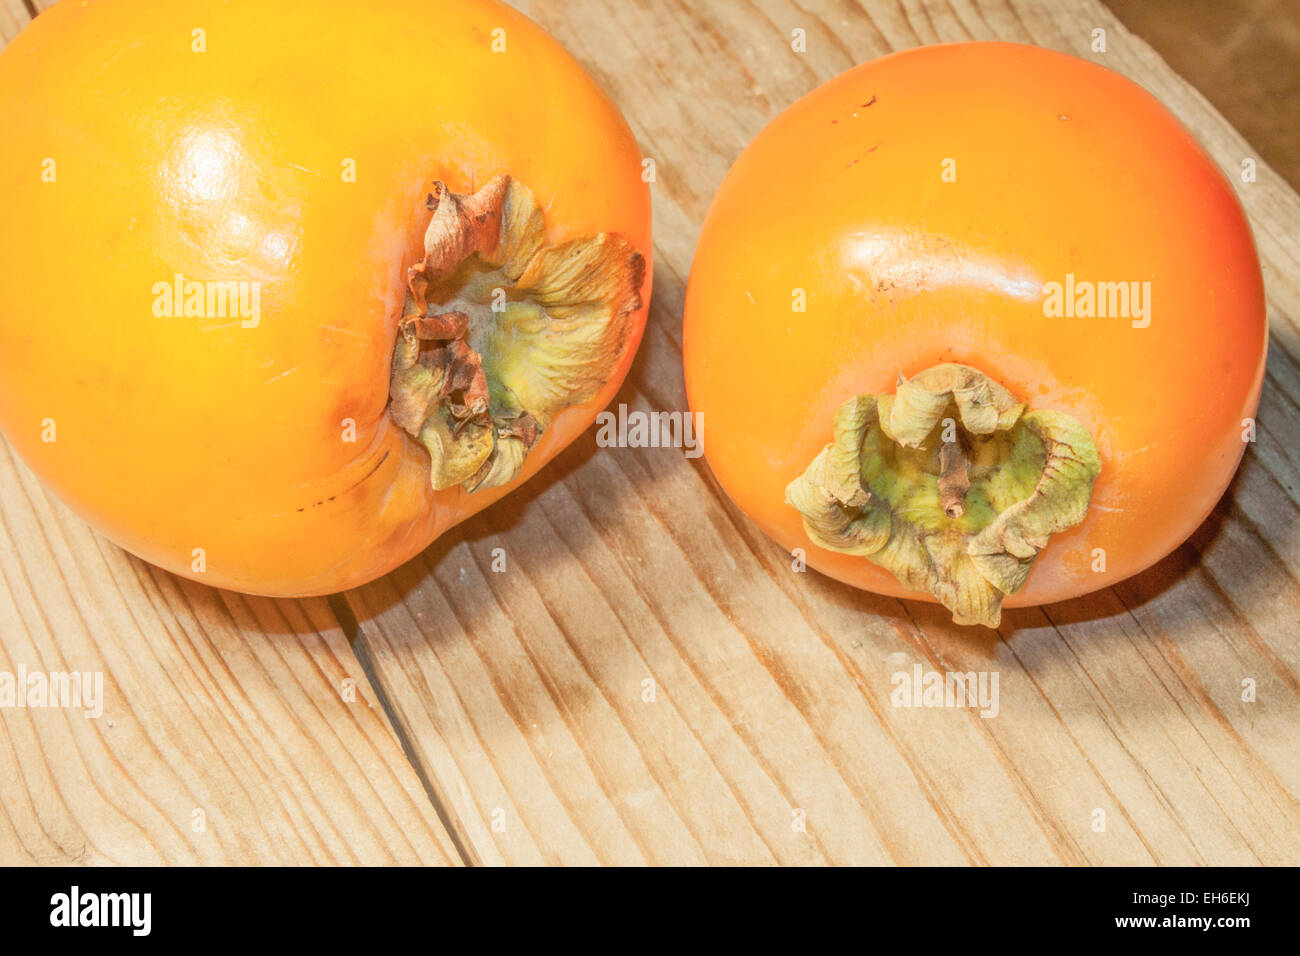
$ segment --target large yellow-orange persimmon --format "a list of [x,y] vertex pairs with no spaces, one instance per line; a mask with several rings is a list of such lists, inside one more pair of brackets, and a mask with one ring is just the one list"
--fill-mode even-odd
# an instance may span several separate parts
[[20,455],[62,498],[106,535],[151,562],[216,585],[281,596],[328,592],[363,583],[414,555],[440,533],[524,481],[584,429],[620,385],[641,336],[649,287],[649,199],[634,138],[614,105],[570,56],[526,18],[491,0],[290,3],[124,0],[65,0],[41,15],[0,56],[0,110],[6,133],[0,156],[0,426]]
[[1205,519],[1228,484],[1248,439],[1262,381],[1267,333],[1261,273],[1246,220],[1229,182],[1195,140],[1153,97],[1117,73],[1052,51],[1012,44],[970,43],[915,49],[860,66],[818,89],[777,117],[740,156],[715,199],[699,241],[686,299],[685,368],[691,407],[703,416],[706,457],[723,487],[777,542],[806,551],[809,564],[845,582],[883,594],[940,599],[960,622],[998,623],[1001,608],[1063,600],[1142,571],[1180,544]]

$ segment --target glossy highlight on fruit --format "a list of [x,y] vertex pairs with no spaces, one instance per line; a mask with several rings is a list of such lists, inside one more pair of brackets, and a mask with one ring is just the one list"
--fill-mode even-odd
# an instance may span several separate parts
[[684,338],[686,382],[691,408],[705,419],[705,457],[728,495],[783,547],[805,551],[809,565],[844,582],[882,594],[942,601],[960,623],[998,625],[1002,609],[1074,598],[1139,572],[1173,550],[1206,518],[1227,486],[1249,440],[1263,376],[1268,327],[1261,274],[1249,228],[1232,186],[1197,142],[1151,95],[1114,71],[1063,54],[1013,43],[962,43],[915,49],[863,64],[821,87],[779,115],[742,154],[723,183],[701,232],[687,293]]
[[321,594],[359,585],[406,561],[448,528],[518,487],[591,423],[625,377],[641,337],[650,287],[650,203],[636,142],[618,110],[572,57],[524,16],[493,0],[392,0],[370,5],[68,0],[45,11],[0,54],[0,112],[7,126],[0,181],[9,226],[0,235],[0,428],[27,464],[72,507],[112,540],[153,563],[213,585],[272,595]]

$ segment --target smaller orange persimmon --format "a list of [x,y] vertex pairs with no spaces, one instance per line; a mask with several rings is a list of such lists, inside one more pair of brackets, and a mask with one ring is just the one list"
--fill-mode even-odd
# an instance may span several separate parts
[[960,622],[998,623],[1001,608],[1062,600],[1100,588],[1146,568],[1180,544],[1212,510],[1241,458],[1262,382],[1267,332],[1261,275],[1247,221],[1229,183],[1192,136],[1149,94],[1117,73],[1063,54],[1014,44],[967,43],[915,49],[862,65],[813,92],[777,117],[742,154],[720,189],[700,236],[685,303],[685,373],[691,408],[704,415],[707,460],[736,503],[784,547],[806,549],[809,564],[841,580],[879,593],[941,600]]

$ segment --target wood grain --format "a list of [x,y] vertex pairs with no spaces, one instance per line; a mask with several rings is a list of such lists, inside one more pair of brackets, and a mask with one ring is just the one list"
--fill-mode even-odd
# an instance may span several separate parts
[[245,597],[184,581],[127,555],[47,496],[37,480],[0,444],[0,673],[84,671],[103,675],[103,714],[89,719],[83,709],[0,707],[0,866],[25,863],[158,864],[451,863],[460,858],[372,696],[359,664],[325,600],[283,601]]
[[[462,859],[401,748],[326,600],[280,601],[247,597],[186,582],[123,553],[54,501],[0,439],[0,674],[71,671],[102,675],[102,715],[88,719],[84,709],[0,707],[0,864],[419,864],[457,863]],[[9,41],[29,18],[24,4],[7,0],[0,4],[0,40]]]
[[[1256,183],[1237,185],[1254,224],[1269,288],[1273,338],[1258,440],[1217,512],[1183,548],[1149,572],[1089,599],[1007,614],[999,633],[952,628],[937,607],[858,593],[813,574],[802,574],[723,497],[703,464],[668,450],[598,449],[589,434],[521,492],[449,535],[400,571],[345,598],[361,625],[355,656],[328,602],[251,599],[185,582],[123,554],[56,503],[0,444],[0,668],[102,672],[106,711],[89,721],[79,711],[0,709],[0,862],[432,863],[490,863],[1300,863],[1300,550],[1297,515],[1300,372],[1300,200],[1261,162]],[[693,245],[710,198],[738,152],[774,113],[833,74],[886,51],[938,40],[1012,38],[1081,54],[1131,75],[1171,106],[1231,175],[1255,152],[1195,93],[1097,3],[783,0],[634,4],[612,0],[535,0],[518,4],[580,56],[622,106],[656,164],[657,288],[644,350],[619,400],[639,409],[683,409],[679,316]],[[938,670],[997,672],[1000,713],[892,707],[890,675],[919,663]],[[0,38],[10,40],[42,2],[0,1]],[[1108,31],[1108,53],[1088,51],[1095,27]],[[807,31],[807,53],[790,50],[792,29]],[[1245,678],[1257,684],[1256,702],[1241,700]]]
[[[1300,201],[1263,162],[1252,185],[1235,176],[1251,149],[1212,108],[1096,2],[767,0],[708,3],[531,0],[517,4],[553,33],[597,75],[630,119],[646,155],[655,159],[656,288],[646,343],[619,401],[639,410],[684,410],[679,316],[694,242],[710,198],[739,151],[772,116],[814,86],[860,61],[915,44],[976,38],[1027,41],[1088,57],[1133,77],[1170,105],[1235,180],[1255,228],[1269,291],[1273,338],[1258,441],[1213,517],[1175,554],[1143,575],[1084,600],[1007,613],[1000,632],[954,628],[937,607],[859,593],[811,573],[802,574],[724,498],[704,465],[672,450],[597,449],[588,435],[521,492],[460,528],[397,573],[346,596],[362,630],[357,644],[420,771],[472,860],[488,863],[1300,863],[1300,550],[1297,522],[1300,355]],[[1000,713],[986,720],[971,710],[892,707],[890,674],[920,665],[937,670],[997,672]],[[1093,28],[1107,30],[1108,53],[1090,53]],[[792,29],[807,31],[807,53],[791,51]],[[1257,701],[1242,701],[1244,679],[1256,682]]]

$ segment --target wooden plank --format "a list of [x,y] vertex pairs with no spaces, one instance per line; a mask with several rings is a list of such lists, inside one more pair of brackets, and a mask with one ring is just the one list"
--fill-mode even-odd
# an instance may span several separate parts
[[0,44],[5,44],[12,40],[31,18],[22,0],[0,0]]
[[[1258,441],[1214,517],[1176,554],[1141,576],[1088,599],[1008,613],[998,635],[954,628],[936,607],[859,593],[814,574],[794,574],[784,554],[725,500],[703,464],[670,450],[598,449],[589,434],[519,493],[458,529],[399,572],[346,596],[362,627],[358,645],[424,778],[471,857],[481,862],[1300,863],[1300,669],[1296,454],[1300,299],[1300,199],[1261,161],[1256,183],[1237,185],[1254,224],[1268,283],[1274,339]],[[732,160],[769,118],[811,88],[859,61],[920,43],[978,38],[1027,41],[1088,57],[1130,75],[1165,100],[1231,174],[1253,151],[1210,106],[1095,1],[965,0],[864,4],[826,0],[629,4],[611,0],[534,0],[518,4],[582,58],[622,106],[659,173],[654,188],[657,263],[652,316],[642,353],[618,401],[638,409],[685,409],[679,317],[693,246],[708,203]],[[971,710],[892,707],[890,675],[914,667],[998,674],[1000,713],[986,720]],[[1107,30],[1108,53],[1090,53],[1093,28]],[[794,28],[807,31],[807,53],[791,51]],[[1244,679],[1257,683],[1257,701],[1242,701]]]
[[[461,858],[404,753],[327,601],[275,601],[232,594],[184,581],[133,558],[100,537],[52,498],[0,440],[0,676],[79,672],[103,682],[96,707],[0,707],[0,864],[308,864],[456,864]],[[17,0],[0,1],[0,40],[8,42],[28,20],[29,8]]]
[[71,672],[95,674],[102,683],[101,714],[88,718],[88,707],[0,707],[0,866],[23,863],[158,864],[451,863],[459,857],[393,734],[337,621],[324,600],[276,601],[232,594],[178,579],[122,552],[49,497],[34,476],[0,444],[0,674]]

